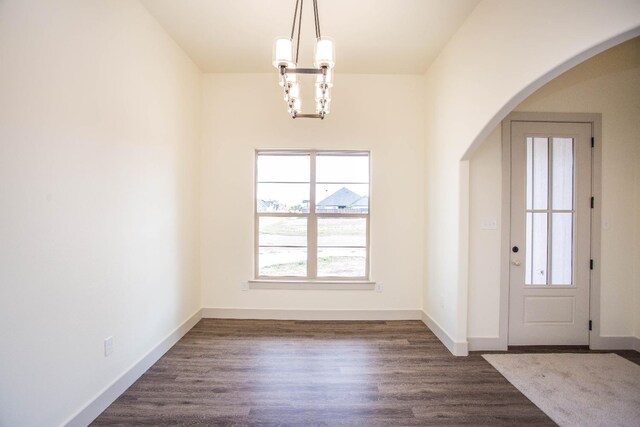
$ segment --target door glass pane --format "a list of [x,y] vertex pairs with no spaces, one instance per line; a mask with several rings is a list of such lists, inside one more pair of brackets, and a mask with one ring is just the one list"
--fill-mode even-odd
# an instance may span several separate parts
[[526,220],[527,224],[526,245],[527,250],[525,264],[525,285],[546,285],[547,281],[547,256],[548,252],[547,241],[548,230],[547,217],[547,213],[534,213],[528,212]]
[[369,184],[318,184],[316,187],[316,212],[321,213],[368,213],[369,201]]
[[269,247],[259,247],[259,276],[307,276],[307,248],[291,248]]
[[318,246],[355,246],[366,247],[366,218],[318,218]]
[[551,285],[572,285],[573,231],[573,213],[552,213],[551,266],[552,268],[551,279]]
[[257,204],[256,208],[257,212],[296,212],[301,213],[309,211],[309,184],[303,184],[257,183]]
[[573,152],[574,146],[574,142],[572,138],[553,138],[552,149],[552,179],[553,183],[552,190],[552,209],[557,210],[569,210],[573,209],[573,195],[574,157]]
[[366,248],[334,248],[326,247],[324,248],[318,248],[318,277],[364,277],[366,266]]
[[528,137],[526,142],[527,144],[527,194],[526,198],[527,202],[527,209],[547,209],[548,201],[548,138]]
[[259,246],[298,246],[305,247],[307,244],[307,218],[294,218],[272,217],[259,217]]
[[257,158],[257,182],[309,182],[310,178],[310,157],[308,154],[302,155],[296,155],[268,154],[260,153]]

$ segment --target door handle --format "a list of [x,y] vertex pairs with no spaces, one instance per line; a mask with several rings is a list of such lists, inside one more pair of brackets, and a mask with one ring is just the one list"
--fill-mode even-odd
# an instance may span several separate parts
[[520,266],[521,264],[520,260],[516,259],[513,259],[511,262],[512,265],[516,266]]

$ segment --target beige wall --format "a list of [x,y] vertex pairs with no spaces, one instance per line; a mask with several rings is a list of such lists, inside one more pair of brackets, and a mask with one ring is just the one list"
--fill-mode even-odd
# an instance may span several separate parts
[[[238,75],[213,74],[205,75],[203,97],[202,220],[202,263],[203,307],[209,308],[282,309],[347,309],[354,310],[417,309],[421,307],[423,211],[423,143],[422,76],[336,75],[336,86],[340,87],[333,100],[331,114],[324,120],[292,119],[288,116],[277,81],[277,74]],[[383,282],[384,292],[364,291],[258,290],[242,291],[240,285],[253,277],[253,224],[254,152],[258,148],[361,149],[371,151],[371,279]]]
[[[640,262],[640,246],[638,216],[640,209],[640,188],[638,181],[640,158],[640,57],[640,37],[602,53],[558,77],[533,94],[517,107],[517,111],[574,112],[602,113],[602,175],[603,191],[601,203],[602,212],[601,283],[601,335],[606,336],[638,336],[640,311],[640,277],[637,266]],[[500,221],[501,199],[501,136],[498,126],[483,143],[471,160],[469,317],[468,321],[469,337],[498,337],[498,329],[500,281],[500,231],[479,230],[482,218],[493,217]]]
[[[499,328],[500,276],[501,261],[500,257],[501,239],[501,166],[501,127],[497,127],[477,150],[470,162],[469,245],[468,337],[497,337]],[[482,221],[495,219],[498,227],[494,230],[481,228]]]
[[[200,100],[200,72],[137,1],[85,0],[32,1],[6,0],[0,2],[0,247],[0,426],[58,426],[100,393],[200,307],[197,234],[198,212],[198,125]],[[114,336],[114,353],[106,359],[103,355],[103,339]]]
[[468,158],[471,152],[516,105],[555,76],[605,49],[640,33],[640,3],[634,0],[567,0],[560,2],[553,0],[526,1],[510,0],[484,0],[474,10],[438,56],[425,75],[426,197],[424,311],[459,348],[458,354],[465,354],[467,335],[468,270],[469,236],[467,232],[468,217],[466,207],[469,197],[467,190],[467,163],[460,160]]

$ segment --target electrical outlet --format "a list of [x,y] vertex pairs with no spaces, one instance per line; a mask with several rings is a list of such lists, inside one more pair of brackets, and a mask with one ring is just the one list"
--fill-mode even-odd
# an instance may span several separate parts
[[375,285],[375,291],[381,293],[379,292],[383,292],[383,284],[381,282],[377,282]]
[[113,347],[113,337],[111,336],[107,337],[104,341],[104,356],[106,357],[110,356],[113,352],[114,348]]
[[241,282],[240,285],[241,290],[243,291],[247,291],[249,290],[249,286],[248,282]]
[[445,305],[444,300],[444,295],[442,294],[440,295],[439,296],[439,304],[440,308],[444,308]]

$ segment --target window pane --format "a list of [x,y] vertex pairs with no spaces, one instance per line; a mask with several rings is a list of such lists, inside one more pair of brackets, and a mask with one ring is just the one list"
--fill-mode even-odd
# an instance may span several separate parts
[[572,255],[573,241],[572,237],[573,231],[573,213],[552,213],[552,239],[551,252],[552,256],[551,267],[551,285],[572,285]]
[[366,266],[366,248],[318,248],[318,276],[325,277],[364,277]]
[[527,209],[547,209],[548,193],[548,138],[529,137],[527,140],[527,194],[526,198],[527,202]]
[[357,246],[366,247],[366,218],[318,218],[318,246]]
[[316,157],[316,182],[333,183],[369,183],[369,155],[336,155],[318,154]]
[[300,155],[279,155],[265,154],[259,153],[257,161],[257,182],[309,182],[310,178],[310,157],[308,154]]
[[307,248],[290,248],[268,247],[260,247],[259,252],[259,276],[307,276]]
[[573,209],[573,165],[574,161],[573,148],[574,143],[572,138],[553,138],[552,149],[553,160],[552,163],[552,179],[553,183],[552,192],[552,208],[555,210],[569,210]]
[[369,204],[369,184],[318,184],[316,187],[316,199],[317,201],[316,212],[322,212],[359,213],[367,213]]
[[271,217],[261,217],[259,220],[259,246],[299,246],[306,247],[307,243],[307,218],[293,218]]
[[257,186],[257,212],[308,212],[309,206],[309,184],[271,184],[259,183]]
[[526,245],[527,251],[525,265],[525,284],[530,285],[547,285],[547,279],[547,213],[527,213],[527,224]]

